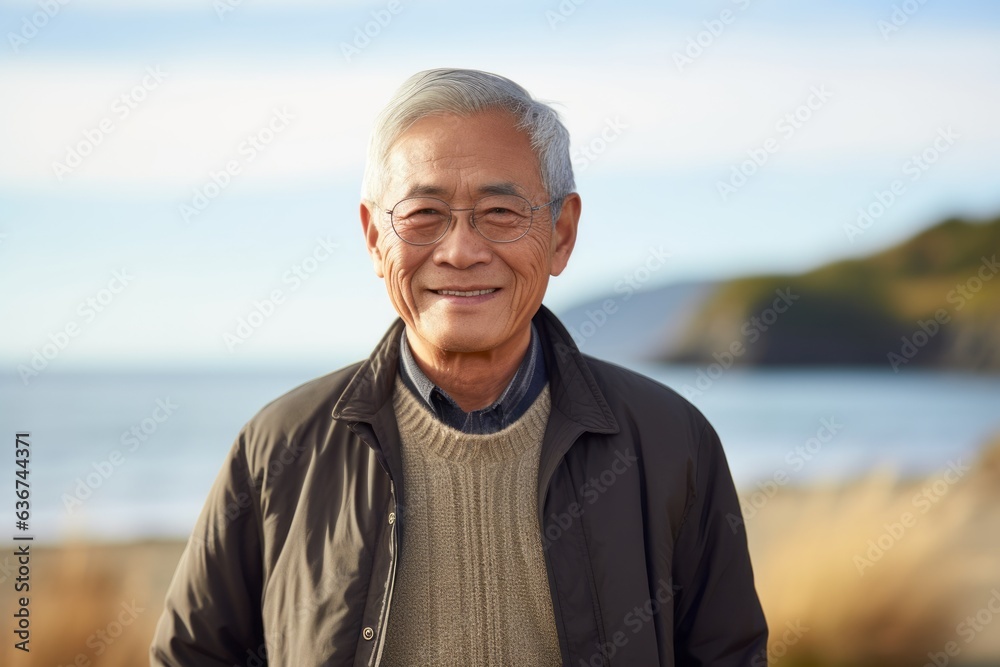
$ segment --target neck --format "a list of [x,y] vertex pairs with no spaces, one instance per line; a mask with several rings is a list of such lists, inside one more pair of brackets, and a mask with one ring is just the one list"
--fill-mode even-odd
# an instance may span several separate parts
[[450,396],[464,412],[469,412],[483,408],[496,401],[513,378],[528,349],[531,338],[530,326],[526,326],[524,330],[495,349],[476,352],[454,352],[435,348],[415,335],[407,328],[407,340],[416,363],[428,378]]

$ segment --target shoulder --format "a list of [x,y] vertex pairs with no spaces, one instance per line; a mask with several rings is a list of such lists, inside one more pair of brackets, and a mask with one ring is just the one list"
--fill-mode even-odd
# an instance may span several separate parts
[[648,488],[657,490],[683,504],[683,517],[698,497],[706,497],[716,492],[719,475],[729,479],[728,486],[732,484],[725,453],[718,435],[706,417],[689,401],[671,388],[645,375],[608,362],[585,356],[585,360],[618,422],[618,434],[611,436],[613,442],[633,447],[643,463],[642,468],[647,476]]
[[244,426],[241,435],[248,458],[259,465],[290,448],[296,456],[308,447],[314,447],[326,441],[325,435],[335,426],[332,414],[335,405],[363,363],[358,362],[307,382],[287,392],[264,406]]
[[586,355],[582,355],[609,403],[613,403],[617,399],[639,407],[641,412],[652,410],[674,418],[688,418],[707,423],[700,411],[689,401],[672,388],[646,375],[610,362]]
[[364,362],[358,362],[304,383],[273,400],[262,408],[251,421],[257,428],[271,428],[286,429],[321,414],[329,417],[332,413],[334,405]]
[[610,362],[582,355],[619,423],[619,428],[623,431],[631,430],[637,433],[658,433],[664,441],[668,441],[693,452],[706,435],[716,436],[709,422],[699,409],[673,389],[650,377]]

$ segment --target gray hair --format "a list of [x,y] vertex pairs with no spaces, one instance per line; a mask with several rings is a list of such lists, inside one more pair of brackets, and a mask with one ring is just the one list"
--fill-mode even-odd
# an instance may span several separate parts
[[[468,115],[487,110],[502,110],[512,116],[518,129],[526,131],[538,160],[542,181],[550,199],[561,198],[574,191],[575,186],[571,160],[569,134],[555,109],[531,96],[523,87],[504,77],[483,71],[462,69],[433,69],[419,72],[405,81],[377,118],[370,138],[361,194],[363,200],[374,203],[383,193],[389,179],[387,163],[389,153],[397,140],[413,123],[427,116],[442,114]],[[551,206],[553,221],[557,218],[562,202],[558,201]]]

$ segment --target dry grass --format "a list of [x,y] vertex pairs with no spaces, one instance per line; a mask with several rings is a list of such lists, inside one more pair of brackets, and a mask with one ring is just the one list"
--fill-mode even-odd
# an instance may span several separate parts
[[[958,641],[961,659],[1000,663],[1000,617],[968,644],[955,634],[958,623],[984,606],[991,590],[1000,586],[1000,441],[987,450],[973,471],[952,485],[926,513],[913,503],[913,498],[941,476],[908,482],[877,474],[849,485],[782,490],[747,522],[758,587],[772,631],[772,663],[792,667],[888,667],[926,664],[928,651],[941,651],[947,641]],[[10,641],[0,645],[0,663],[6,667],[84,665],[99,667],[136,667],[148,664],[147,651],[167,586],[183,547],[179,542],[116,545],[82,545],[33,550],[31,607],[32,635],[30,656],[12,649]],[[886,524],[898,523],[905,512],[913,513],[916,522],[860,574],[855,556],[867,558],[868,543],[887,533]],[[124,607],[134,603],[141,611],[118,635],[116,623],[131,616]],[[806,630],[786,645],[781,636],[790,623]],[[14,602],[5,593],[0,613],[10,620]]]
[[[90,665],[97,667],[135,667],[148,664],[148,646],[161,610],[164,593],[183,546],[176,543],[139,543],[127,545],[72,545],[59,548],[32,548],[30,605],[31,631],[30,654],[17,650],[6,639],[0,647],[0,663],[6,667]],[[0,608],[3,618],[10,619],[16,602],[5,594]]]
[[[759,593],[769,622],[774,662],[786,665],[877,667],[924,665],[930,652],[941,652],[948,641],[956,641],[961,651],[958,659],[1000,661],[1000,621],[968,642],[956,630],[961,621],[981,608],[1000,581],[1000,441],[987,450],[973,470],[949,485],[941,473],[916,481],[901,481],[880,473],[844,487],[785,489],[769,501],[747,524]],[[799,638],[783,646],[782,632],[790,622],[809,629]],[[907,526],[902,520],[907,514],[912,517]]]

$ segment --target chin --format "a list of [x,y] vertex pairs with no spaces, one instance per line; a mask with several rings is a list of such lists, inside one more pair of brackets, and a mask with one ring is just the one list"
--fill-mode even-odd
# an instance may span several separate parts
[[438,326],[427,332],[425,340],[438,349],[450,352],[463,353],[471,353],[485,351],[498,346],[502,341],[495,327],[481,327],[457,324]]

